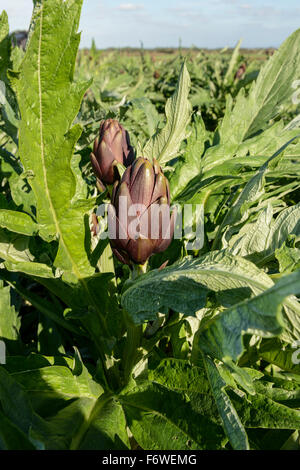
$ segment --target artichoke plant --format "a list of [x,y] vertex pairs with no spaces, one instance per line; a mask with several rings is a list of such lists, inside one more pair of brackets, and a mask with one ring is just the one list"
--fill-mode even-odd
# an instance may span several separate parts
[[108,210],[108,216],[109,236],[113,252],[121,262],[128,264],[132,262],[143,265],[152,254],[164,251],[169,245],[173,237],[176,214],[176,209],[171,214],[170,203],[169,183],[156,160],[151,164],[149,160],[141,157],[126,169],[120,182],[115,183],[112,195],[112,200]]
[[95,139],[93,150],[90,156],[92,165],[97,178],[97,184],[100,190],[105,190],[105,184],[113,184],[119,176],[115,166],[119,163],[126,167],[127,167],[133,162],[135,157],[133,148],[130,144],[130,140],[128,132],[124,128],[117,120],[111,119],[107,119],[100,124],[99,137]]

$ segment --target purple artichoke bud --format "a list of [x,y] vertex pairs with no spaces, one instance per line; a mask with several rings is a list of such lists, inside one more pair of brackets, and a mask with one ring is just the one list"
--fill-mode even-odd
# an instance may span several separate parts
[[99,137],[95,139],[93,150],[90,156],[92,165],[97,178],[97,182],[101,189],[105,189],[104,184],[113,184],[118,178],[118,174],[115,170],[115,166],[119,163],[127,167],[134,161],[134,152],[133,148],[130,144],[129,134],[117,120],[109,119],[101,122],[100,126]]
[[244,74],[246,70],[246,64],[243,63],[238,69],[235,75],[235,79],[241,79],[241,78]]
[[113,251],[120,261],[127,264],[133,263],[144,264],[151,255],[165,250],[169,245],[173,237],[176,215],[176,211],[170,212],[170,204],[169,183],[156,160],[152,165],[148,159],[140,157],[130,166],[126,169],[120,182],[116,182],[114,188],[112,196],[112,202],[109,206],[108,217],[109,237]]

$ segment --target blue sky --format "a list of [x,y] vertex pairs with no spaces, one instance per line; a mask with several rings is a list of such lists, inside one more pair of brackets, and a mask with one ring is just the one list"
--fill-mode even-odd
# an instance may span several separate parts
[[[82,32],[81,47],[90,46],[93,37],[98,48],[131,46],[139,48],[141,40],[146,48],[165,46],[178,46],[180,37],[184,46],[214,47],[233,46],[242,37],[244,47],[262,47],[279,46],[287,36],[300,27],[300,0],[182,0],[84,0],[80,28]],[[5,9],[9,16],[10,30],[27,28],[30,20],[31,12],[31,0],[1,0],[0,7]]]

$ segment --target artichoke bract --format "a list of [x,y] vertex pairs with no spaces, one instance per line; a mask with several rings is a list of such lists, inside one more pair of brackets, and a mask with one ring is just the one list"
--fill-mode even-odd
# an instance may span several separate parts
[[132,262],[143,265],[152,254],[164,251],[169,245],[173,237],[176,215],[176,209],[171,214],[170,203],[169,183],[156,160],[152,163],[147,159],[140,157],[130,166],[126,169],[120,182],[116,182],[113,190],[111,203],[108,207],[108,225],[110,242],[113,252],[121,262],[128,264]]
[[117,162],[127,167],[133,162],[135,157],[133,148],[130,144],[130,140],[128,132],[124,128],[117,120],[112,119],[108,119],[100,123],[99,137],[94,142],[93,152],[90,155],[92,165],[97,178],[98,187],[103,191],[105,188],[104,184],[113,184],[119,176],[115,169]]

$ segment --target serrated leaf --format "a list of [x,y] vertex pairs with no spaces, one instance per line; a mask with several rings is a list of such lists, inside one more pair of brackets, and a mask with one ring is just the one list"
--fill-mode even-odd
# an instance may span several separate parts
[[264,131],[268,127],[270,120],[274,119],[281,113],[284,108],[292,103],[292,96],[294,92],[292,85],[300,74],[299,43],[300,30],[297,30],[287,39],[266,63],[262,66],[257,80],[252,83],[248,96],[246,98],[244,88],[241,89],[236,99],[236,103],[233,107],[233,100],[231,96],[227,95],[226,111],[221,125],[219,129],[219,137],[220,143],[207,151],[205,164],[207,169],[213,168],[217,162],[225,161],[235,155],[240,145],[252,136],[260,131]]
[[253,261],[253,255],[262,253],[265,249],[273,214],[272,206],[270,205],[260,211],[257,220],[253,223],[244,224],[243,226],[235,237],[231,237],[229,241],[229,250],[232,254],[245,257],[246,256],[250,256]]
[[[79,376],[74,376],[70,370],[61,366],[46,366],[40,369],[35,369],[12,374],[8,374],[1,366],[0,371],[0,399],[5,415],[27,436],[45,444],[45,448],[49,450],[68,450],[74,444],[74,440],[79,443],[93,427],[99,418],[99,414],[103,407],[98,405],[98,398],[103,390],[98,384],[93,382],[86,370]],[[103,429],[103,442],[106,438],[111,444],[109,431],[105,428],[105,422],[101,421],[99,427]],[[96,450],[102,450],[101,442],[96,439]],[[43,420],[37,413],[35,408],[48,418]],[[111,423],[108,418],[108,425]]]
[[14,202],[18,209],[23,211],[35,218],[35,209],[36,203],[33,192],[30,187],[24,173],[21,165],[19,161],[9,152],[3,148],[0,148],[1,164],[1,171],[6,174],[10,188],[12,198]]
[[279,249],[286,240],[287,240],[288,236],[293,234],[299,237],[300,233],[300,203],[289,207],[284,210],[279,214],[270,230],[267,242],[270,245],[270,249],[273,253],[278,247]]
[[261,266],[274,256],[279,257],[282,265],[280,269],[290,266],[297,266],[298,254],[297,248],[287,248],[284,244],[290,235],[300,236],[300,204],[283,209],[274,221],[273,216],[273,208],[269,203],[267,207],[261,210],[256,221],[252,223],[244,225],[236,235],[230,238],[229,243],[229,249],[232,254],[244,256]]
[[286,274],[295,270],[300,269],[300,250],[299,248],[295,248],[287,247],[285,243],[280,247],[280,249],[275,249],[275,255],[279,263],[279,270],[280,272],[284,272]]
[[164,358],[153,370],[149,368],[148,375],[149,380],[157,382],[168,388],[179,391],[183,390],[187,392],[196,392],[205,394],[209,394],[210,388],[203,363],[201,368],[200,366],[191,365],[188,361],[175,358]]
[[236,45],[232,53],[228,67],[224,79],[224,83],[225,85],[229,83],[228,82],[233,80],[236,66],[237,66],[240,48],[242,42],[241,38]]
[[227,306],[237,302],[252,293],[259,293],[272,285],[272,281],[265,273],[243,258],[233,256],[223,251],[215,251],[194,260],[188,258],[162,270],[156,270],[139,277],[124,293],[122,297],[122,303],[135,323],[142,323],[147,320],[155,319],[157,313],[169,308],[186,315],[194,315],[196,311],[205,306],[207,295],[209,291],[217,292],[220,302]]
[[295,79],[300,74],[299,46],[300,30],[297,30],[286,40],[261,69],[257,81],[253,83],[247,99],[245,99],[242,93],[238,96],[236,104],[230,118],[232,138],[237,137],[240,141],[246,138],[258,131],[265,128],[271,118],[272,120],[280,113],[282,104],[290,104],[293,92],[292,84]]
[[26,53],[18,73],[11,73],[11,79],[16,90],[21,116],[19,136],[19,153],[26,172],[33,174],[29,181],[37,201],[37,217],[40,228],[40,234],[47,242],[58,237],[59,241],[58,254],[54,264],[66,272],[65,279],[74,282],[93,273],[85,249],[84,216],[92,206],[87,200],[83,203],[74,199],[76,194],[76,178],[71,168],[71,159],[75,144],[81,133],[80,125],[71,126],[79,109],[81,100],[88,84],[74,82],[73,77],[74,67],[80,36],[76,33],[80,15],[82,0],[70,0],[63,2],[56,0],[44,0],[35,12],[33,33],[27,46]]
[[225,390],[226,384],[220,375],[215,365],[212,360],[208,358],[204,358],[204,362],[206,366],[207,373],[211,386],[212,392],[214,396],[219,413],[222,419],[224,428],[227,435],[234,450],[248,450],[249,448],[248,437],[238,415]]
[[183,156],[183,160],[178,162],[174,171],[169,178],[170,182],[170,191],[172,200],[175,200],[193,178],[200,174],[201,170],[201,156],[203,153],[205,146],[205,142],[208,137],[208,133],[206,132],[204,123],[202,118],[197,118],[196,122],[193,127],[192,133],[187,140],[187,145]]
[[168,99],[166,106],[166,114],[167,122],[164,128],[157,133],[148,141],[143,150],[143,156],[151,160],[155,157],[163,167],[166,163],[177,155],[181,142],[186,136],[186,129],[190,120],[191,108],[188,98],[190,87],[190,79],[188,71],[184,62],[181,71],[177,87],[173,96]]
[[299,380],[296,382],[290,378],[287,380],[275,377],[266,376],[263,378],[255,382],[255,386],[256,392],[278,403],[286,406],[290,408],[295,409],[299,408],[300,400],[300,395]]
[[246,219],[248,215],[247,211],[251,204],[258,201],[265,192],[264,186],[265,176],[273,165],[278,163],[278,157],[280,158],[282,153],[294,140],[300,136],[299,134],[298,134],[288,141],[279,149],[261,166],[257,172],[247,183],[237,198],[235,202],[231,205],[218,230],[218,233],[214,241],[214,247],[217,247],[218,240],[223,228],[229,225],[233,225]]
[[221,424],[214,398],[212,393],[211,388],[203,362],[198,359],[197,366],[185,360],[173,358],[162,359],[155,369],[149,369],[148,374],[149,380],[156,382],[170,389],[184,394],[189,400],[196,412],[205,416],[217,424]]
[[5,123],[1,125],[2,130],[13,139],[14,142],[17,142],[17,134],[18,122],[15,113],[11,104],[14,100],[9,84],[7,73],[8,70],[11,66],[11,39],[9,33],[9,28],[7,14],[4,10],[0,16],[0,115]]
[[120,401],[123,406],[129,427],[134,437],[140,446],[146,450],[184,450],[207,449],[211,450],[221,448],[221,442],[224,436],[221,427],[210,421],[207,417],[196,412],[186,399],[184,394],[173,391],[161,385],[149,382],[145,382],[120,396]]
[[204,352],[226,362],[226,357],[236,360],[239,358],[243,350],[242,337],[245,333],[258,335],[264,337],[269,337],[279,335],[284,324],[279,308],[284,299],[289,296],[300,292],[300,271],[299,271],[282,278],[272,287],[255,297],[246,300],[232,307],[217,315],[205,325],[203,331],[199,332],[197,339],[200,349]]
[[133,111],[139,110],[137,118],[141,119],[140,118],[140,114],[144,114],[146,118],[147,122],[148,129],[148,133],[151,137],[157,130],[158,126],[160,122],[160,116],[156,109],[155,105],[151,101],[148,97],[143,97],[141,98],[136,98],[131,101],[133,107]]

